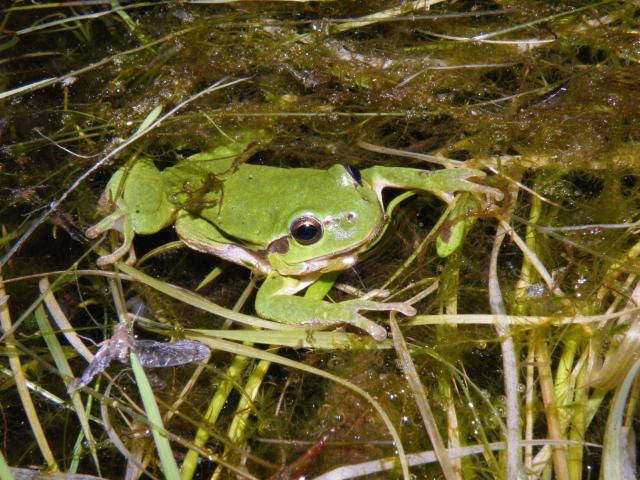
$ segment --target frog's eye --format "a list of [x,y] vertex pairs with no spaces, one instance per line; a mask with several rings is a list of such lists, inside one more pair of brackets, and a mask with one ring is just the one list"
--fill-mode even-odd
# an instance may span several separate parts
[[310,245],[319,241],[323,234],[322,223],[316,218],[312,216],[301,216],[293,221],[290,226],[290,234],[300,245]]

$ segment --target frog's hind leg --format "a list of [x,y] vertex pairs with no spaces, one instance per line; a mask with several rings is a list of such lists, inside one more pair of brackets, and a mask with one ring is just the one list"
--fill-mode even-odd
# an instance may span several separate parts
[[98,266],[104,266],[115,263],[128,253],[129,257],[126,263],[134,263],[136,258],[133,248],[133,242],[134,232],[131,217],[128,213],[127,208],[119,201],[116,210],[96,224],[88,228],[85,233],[88,238],[93,239],[110,230],[114,230],[120,232],[123,237],[123,241],[121,245],[110,254],[99,257],[96,262]]

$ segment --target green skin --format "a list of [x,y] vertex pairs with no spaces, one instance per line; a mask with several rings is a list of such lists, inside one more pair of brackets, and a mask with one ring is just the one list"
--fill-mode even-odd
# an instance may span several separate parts
[[[182,242],[196,250],[213,254],[225,260],[248,267],[266,277],[257,294],[255,309],[260,316],[280,322],[317,328],[347,323],[364,330],[378,341],[387,337],[386,329],[362,315],[358,311],[396,311],[408,316],[416,315],[415,309],[406,303],[385,303],[364,298],[335,303],[295,296],[328,272],[346,270],[356,263],[358,255],[374,244],[383,232],[386,220],[382,198],[382,189],[389,188],[429,192],[450,203],[454,192],[463,191],[500,196],[495,189],[472,182],[468,178],[485,176],[480,170],[461,168],[429,172],[417,169],[377,166],[362,170],[359,180],[343,165],[335,165],[326,170],[299,168],[291,169],[245,164],[235,165],[234,160],[246,150],[248,144],[240,142],[190,157],[163,171],[158,170],[150,158],[139,157],[131,167],[118,170],[111,179],[101,200],[102,205],[115,203],[115,210],[85,232],[90,239],[113,228],[124,235],[123,244],[111,254],[99,258],[97,263],[102,266],[113,263],[128,253],[133,257],[132,241],[135,234],[153,234],[174,223]],[[304,244],[297,241],[291,227],[299,217],[314,217],[322,226],[322,234],[314,243]]]

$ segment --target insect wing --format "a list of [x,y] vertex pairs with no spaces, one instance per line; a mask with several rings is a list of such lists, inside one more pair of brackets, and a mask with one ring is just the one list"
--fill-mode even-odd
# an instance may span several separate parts
[[137,355],[142,366],[148,368],[164,368],[178,366],[191,363],[201,362],[207,359],[210,354],[210,350],[207,346],[200,342],[189,340],[181,340],[171,343],[167,343],[148,340],[137,340],[133,342],[133,348]]
[[117,356],[117,353],[108,342],[102,345],[95,355],[93,359],[85,369],[80,377],[75,379],[70,383],[68,388],[70,393],[89,384],[95,376],[103,372]]

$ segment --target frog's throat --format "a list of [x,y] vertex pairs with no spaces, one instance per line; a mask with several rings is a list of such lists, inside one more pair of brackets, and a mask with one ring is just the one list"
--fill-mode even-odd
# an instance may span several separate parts
[[321,274],[333,271],[343,271],[353,266],[357,260],[357,254],[359,250],[357,248],[349,251],[334,255],[315,258],[296,263],[287,263],[280,255],[268,255],[269,262],[273,269],[283,276],[293,276],[303,278],[317,274]]

